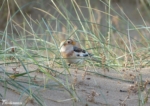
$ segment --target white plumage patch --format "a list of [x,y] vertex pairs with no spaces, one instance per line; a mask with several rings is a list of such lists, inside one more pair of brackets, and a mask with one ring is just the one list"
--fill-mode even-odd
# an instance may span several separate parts
[[60,52],[64,52],[68,53],[72,51],[73,51],[73,46],[71,45],[68,45],[60,47]]

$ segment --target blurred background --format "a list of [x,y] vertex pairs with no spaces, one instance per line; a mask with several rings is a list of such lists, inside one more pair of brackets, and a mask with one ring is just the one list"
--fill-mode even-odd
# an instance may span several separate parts
[[[99,24],[99,29],[102,33],[103,35],[107,35],[108,31],[108,16],[110,15],[106,14],[109,10],[108,8],[109,0],[1,0],[0,3],[0,17],[1,15],[0,21],[1,27],[0,25],[0,30],[3,31],[7,29],[8,32],[12,32],[12,29],[16,35],[18,31],[24,31],[24,28],[29,31],[29,32],[33,30],[42,35],[45,31],[46,27],[43,23],[42,19],[51,24],[52,30],[64,32],[68,32],[69,28],[65,28],[67,20],[65,19],[67,16],[67,19],[73,23],[75,27],[82,28],[79,21],[77,23],[77,20],[86,21],[93,23]],[[112,26],[110,26],[114,28],[113,33],[116,29],[122,32],[126,32],[127,24],[127,22],[123,20],[129,20],[136,26],[149,25],[150,19],[149,8],[150,10],[149,0],[110,0],[111,2],[110,19]],[[94,18],[90,16],[89,9],[87,9],[87,6],[91,7],[95,11],[91,11],[94,16]],[[136,31],[130,31],[131,35],[137,35]],[[75,4],[77,3],[80,7],[80,10]],[[78,9],[76,11],[74,8],[74,6]],[[32,29],[30,25],[29,27],[28,21],[32,27]],[[55,22],[57,21],[55,20],[61,20],[59,21]],[[64,17],[63,15],[65,15],[65,18]],[[74,1],[74,5],[73,4]]]

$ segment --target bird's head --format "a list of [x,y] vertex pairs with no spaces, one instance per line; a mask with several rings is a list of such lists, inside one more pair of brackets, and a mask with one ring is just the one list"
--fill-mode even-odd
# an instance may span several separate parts
[[75,41],[71,40],[72,39],[68,39],[66,40],[65,40],[60,43],[60,47],[64,46],[71,45],[75,46],[76,45]]

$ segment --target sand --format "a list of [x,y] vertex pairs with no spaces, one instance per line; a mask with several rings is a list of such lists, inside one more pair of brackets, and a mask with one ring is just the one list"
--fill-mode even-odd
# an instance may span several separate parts
[[[113,70],[109,70],[109,72],[105,72],[101,69],[91,70],[93,69],[89,69],[86,71],[91,71],[95,72],[96,71],[102,74],[102,75],[93,74],[89,72],[84,73],[86,72],[80,70],[76,71],[75,69],[69,69],[71,73],[71,77],[70,75],[66,75],[66,77],[64,75],[57,76],[54,78],[59,78],[62,82],[66,82],[66,78],[67,76],[68,80],[69,84],[75,85],[74,86],[75,92],[76,90],[77,98],[75,102],[68,92],[61,86],[57,85],[51,78],[47,82],[48,85],[52,85],[48,87],[50,88],[46,88],[44,89],[43,87],[39,88],[28,84],[25,84],[21,83],[22,85],[27,87],[29,86],[33,93],[42,99],[46,106],[100,106],[138,106],[139,100],[138,94],[138,90],[133,82],[134,80],[135,82],[135,76],[140,74],[141,73],[143,81],[150,80],[150,72],[148,67],[147,69],[143,69],[139,71],[128,70],[122,71],[124,70],[117,71]],[[29,98],[26,93],[19,94],[18,92],[20,91],[14,91],[12,86],[8,86],[5,99],[14,102],[20,102],[24,104],[26,103],[27,106],[38,106],[37,102],[31,98]],[[34,72],[34,73],[29,74],[34,77],[36,74],[36,81],[35,79],[36,84],[42,85],[44,84],[43,75],[43,74],[38,72]],[[17,81],[24,81],[28,82],[28,78],[24,77],[19,77],[14,80]],[[3,85],[5,84],[1,83],[0,86],[0,94],[4,94],[5,90]],[[150,85],[149,83],[142,92],[143,96],[146,91],[146,89],[150,89]],[[22,68],[24,67],[20,67],[15,71],[19,71],[19,73],[26,71]],[[37,67],[35,66],[29,66],[30,71],[37,69]],[[7,71],[12,73],[12,67],[6,67]],[[150,99],[149,97],[147,103],[143,106],[150,106]],[[60,68],[57,68],[58,71],[61,72],[64,70]],[[6,79],[11,81],[13,79],[6,78]],[[131,82],[126,81],[131,79]],[[0,104],[1,106],[2,102],[2,100]],[[82,76],[85,75],[84,77]]]

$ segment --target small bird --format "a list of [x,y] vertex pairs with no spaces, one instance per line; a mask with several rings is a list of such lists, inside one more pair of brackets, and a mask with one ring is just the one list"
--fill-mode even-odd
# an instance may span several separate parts
[[93,55],[84,50],[78,47],[76,47],[76,42],[74,40],[68,39],[63,41],[60,43],[60,52],[63,58],[65,58],[69,66],[72,64],[75,64],[82,63],[85,58],[88,57],[92,56]]

